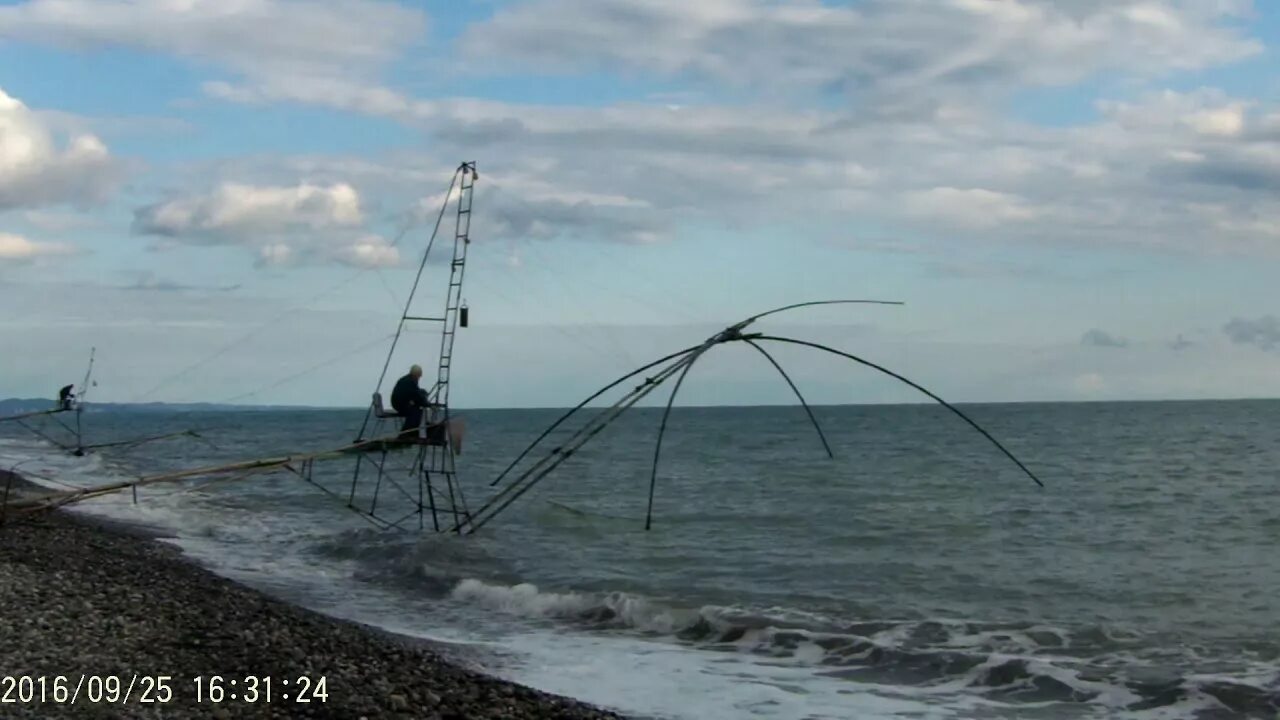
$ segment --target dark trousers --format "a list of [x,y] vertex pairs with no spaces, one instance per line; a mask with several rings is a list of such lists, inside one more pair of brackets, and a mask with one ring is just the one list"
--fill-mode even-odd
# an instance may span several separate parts
[[404,435],[416,434],[422,422],[423,408],[415,405],[404,408],[396,408],[397,412],[405,417],[401,429],[401,434]]

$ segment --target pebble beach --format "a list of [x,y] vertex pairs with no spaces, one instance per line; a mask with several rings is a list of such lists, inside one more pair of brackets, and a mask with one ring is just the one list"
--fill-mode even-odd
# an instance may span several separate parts
[[[0,529],[0,681],[0,717],[75,718],[426,718],[430,719],[617,718],[612,712],[491,677],[451,661],[433,645],[295,607],[211,573],[142,529],[108,523],[69,512],[57,511],[30,518],[10,518]],[[15,479],[14,494],[33,492],[21,479]]]

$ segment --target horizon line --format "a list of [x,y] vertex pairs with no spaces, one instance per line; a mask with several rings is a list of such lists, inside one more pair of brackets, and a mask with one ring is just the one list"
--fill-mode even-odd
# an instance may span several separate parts
[[[1241,397],[1184,398],[1180,397],[1160,398],[1067,399],[1049,400],[948,401],[951,405],[982,406],[1015,405],[1107,404],[1209,403],[1214,402],[1278,402],[1280,397]],[[201,401],[162,401],[134,402],[100,401],[84,403],[86,409],[95,406],[114,406],[120,408],[206,406],[212,410],[250,410],[351,411],[367,409],[365,405],[238,404]],[[890,402],[808,403],[811,408],[877,407],[906,407],[939,404],[930,400]],[[459,406],[456,411],[566,411],[575,406],[538,405],[540,406]],[[677,404],[672,407],[694,409],[802,407],[799,403],[779,403],[696,405]],[[21,402],[54,403],[46,398],[0,398],[0,403]],[[588,404],[580,409],[608,408],[610,404]],[[662,405],[636,407],[638,409],[654,409]]]

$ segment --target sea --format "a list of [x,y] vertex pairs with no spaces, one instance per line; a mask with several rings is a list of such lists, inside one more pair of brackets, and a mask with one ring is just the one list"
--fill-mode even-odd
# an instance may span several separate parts
[[[379,528],[345,506],[353,478],[364,498],[376,473],[354,474],[351,455],[317,461],[314,476],[332,495],[287,472],[209,484],[205,478],[155,485],[83,503],[76,511],[153,525],[199,564],[297,605],[464,649],[489,673],[642,718],[815,718],[1275,718],[1280,716],[1280,401],[964,405],[962,409],[1010,449],[1045,484],[1041,488],[980,434],[941,406],[918,405],[815,407],[832,458],[801,407],[674,408],[653,475],[661,409],[632,409],[473,535],[435,533],[431,513],[412,513],[401,529]],[[339,447],[353,441],[363,410],[204,412],[91,412],[82,417],[87,442],[102,443],[190,429],[199,435],[97,450],[78,458],[9,424],[0,428],[0,463],[51,487],[82,486],[188,468]],[[454,411],[467,422],[455,489],[474,510],[499,488],[489,484],[562,413],[556,410]],[[418,491],[381,487],[383,515]],[[561,429],[524,460],[542,460],[570,435]],[[651,480],[654,490],[651,527],[644,529]]]

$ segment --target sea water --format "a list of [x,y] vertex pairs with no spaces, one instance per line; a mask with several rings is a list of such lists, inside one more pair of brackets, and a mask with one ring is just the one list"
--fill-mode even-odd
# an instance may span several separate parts
[[[480,664],[496,675],[640,716],[660,718],[1275,718],[1280,698],[1280,401],[971,405],[964,409],[1019,456],[1046,484],[1041,489],[987,441],[945,409],[929,406],[815,407],[835,457],[831,459],[800,408],[675,408],[656,475],[652,529],[643,528],[660,410],[634,410],[474,536],[381,530],[286,472],[204,487],[197,481],[146,488],[86,504],[82,509],[166,528],[185,551],[214,570],[297,604],[407,634],[475,646]],[[187,413],[85,413],[87,439],[94,443],[198,427],[201,435],[72,457],[9,427],[0,431],[0,467],[13,466],[47,484],[85,485],[128,476],[344,445],[352,440],[363,412],[318,410]],[[468,436],[458,463],[461,487],[473,508],[494,491],[487,485],[560,411],[467,411]],[[329,480],[350,482],[350,459],[335,462]]]

